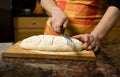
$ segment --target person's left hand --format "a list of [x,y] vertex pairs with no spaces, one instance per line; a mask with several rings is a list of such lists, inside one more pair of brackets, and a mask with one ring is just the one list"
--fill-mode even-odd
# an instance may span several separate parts
[[99,48],[100,46],[100,39],[99,41],[98,37],[96,37],[90,34],[79,34],[81,35],[76,35],[72,37],[76,39],[77,39],[83,42],[83,48],[87,50],[92,50],[96,52]]

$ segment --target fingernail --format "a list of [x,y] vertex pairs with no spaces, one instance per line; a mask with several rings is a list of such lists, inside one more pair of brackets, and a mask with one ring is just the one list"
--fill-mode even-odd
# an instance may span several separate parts
[[73,36],[71,37],[75,37],[77,36]]
[[89,50],[91,50],[91,47],[88,47]]

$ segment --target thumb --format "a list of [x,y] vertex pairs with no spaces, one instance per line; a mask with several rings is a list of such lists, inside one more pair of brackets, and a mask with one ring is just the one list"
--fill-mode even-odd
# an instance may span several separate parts
[[73,36],[72,37],[81,41],[84,42],[84,40],[82,36],[82,34]]
[[64,22],[63,26],[65,29],[68,25],[69,21],[68,19]]

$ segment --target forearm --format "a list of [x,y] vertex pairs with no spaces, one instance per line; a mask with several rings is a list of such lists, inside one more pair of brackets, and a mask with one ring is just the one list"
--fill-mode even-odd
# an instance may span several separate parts
[[103,39],[110,31],[115,24],[120,15],[120,10],[117,8],[113,6],[110,6],[106,12],[103,17],[100,21],[95,28],[91,33],[93,36],[97,36],[99,39]]
[[56,9],[58,9],[57,5],[55,4],[54,0],[41,0],[41,6],[45,9],[49,16],[50,14],[50,17],[55,10]]

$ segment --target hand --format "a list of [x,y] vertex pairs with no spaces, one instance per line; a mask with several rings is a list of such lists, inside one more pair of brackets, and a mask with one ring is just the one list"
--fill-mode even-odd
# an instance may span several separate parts
[[83,43],[83,48],[87,50],[92,50],[96,52],[99,48],[100,46],[100,40],[98,39],[99,38],[90,34],[81,34],[79,35],[73,36],[73,38],[77,39],[83,42],[84,44]]
[[55,11],[53,13],[52,11],[51,19],[51,23],[52,27],[55,32],[60,33],[60,29],[62,25],[65,29],[67,27],[68,23],[68,19],[64,12],[59,8],[57,8],[53,10]]

